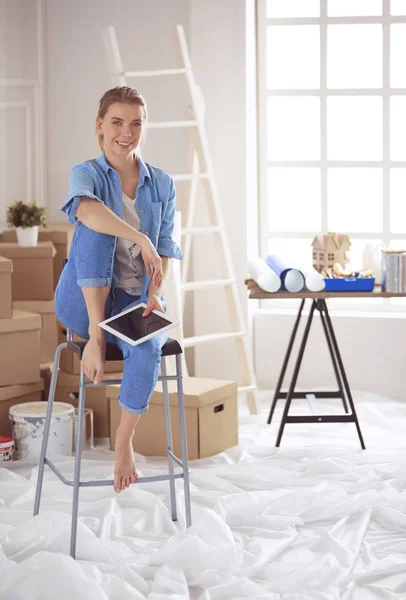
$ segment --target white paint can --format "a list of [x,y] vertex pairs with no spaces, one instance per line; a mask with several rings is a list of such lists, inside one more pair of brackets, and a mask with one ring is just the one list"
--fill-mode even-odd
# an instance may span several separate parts
[[[15,444],[14,459],[26,459],[39,458],[41,450],[47,406],[47,402],[40,401],[38,402],[30,402],[14,405],[9,410],[9,418],[12,423],[12,434]],[[72,456],[72,441],[74,408],[71,404],[60,402],[54,402],[53,407],[47,453],[47,457],[58,454]]]

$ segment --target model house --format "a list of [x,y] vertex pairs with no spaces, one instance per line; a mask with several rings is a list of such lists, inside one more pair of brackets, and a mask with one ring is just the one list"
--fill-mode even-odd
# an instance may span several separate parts
[[313,249],[312,260],[313,267],[318,271],[321,271],[324,267],[332,268],[336,262],[340,263],[344,268],[348,262],[347,253],[350,249],[351,243],[347,235],[336,233],[328,233],[324,235],[319,235],[314,238],[312,244]]

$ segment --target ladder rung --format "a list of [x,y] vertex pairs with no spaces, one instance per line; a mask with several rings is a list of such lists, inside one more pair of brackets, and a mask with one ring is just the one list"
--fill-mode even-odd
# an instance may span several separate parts
[[202,234],[218,232],[222,231],[225,228],[222,226],[208,226],[206,227],[198,227],[186,228],[181,230],[181,236],[187,235]]
[[196,281],[181,283],[181,288],[185,291],[190,291],[194,290],[220,286],[225,286],[232,285],[235,280],[233,279],[223,279],[221,280],[212,280]]
[[130,71],[123,73],[124,76],[131,77],[150,77],[167,75],[184,74],[187,72],[185,68],[177,68],[173,69],[169,69],[149,71]]
[[258,388],[254,385],[248,385],[246,386],[239,386],[238,389],[238,393],[244,393],[255,390]]
[[173,175],[172,178],[175,181],[190,181],[196,179],[207,179],[209,174],[205,173],[197,173],[195,174],[189,173],[187,174],[183,174]]
[[148,129],[154,129],[175,128],[179,127],[181,128],[198,126],[198,121],[167,121],[163,122],[152,122],[148,124]]
[[225,339],[230,339],[240,337],[242,337],[247,334],[243,331],[238,332],[224,333],[206,334],[206,335],[184,338],[183,345],[185,348],[212,342],[213,341],[219,341]]

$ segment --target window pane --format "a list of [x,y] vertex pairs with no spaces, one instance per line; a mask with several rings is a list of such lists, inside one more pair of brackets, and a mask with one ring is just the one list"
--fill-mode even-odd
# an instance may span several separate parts
[[406,0],[391,0],[390,5],[390,11],[392,15],[406,15]]
[[329,97],[327,104],[327,151],[329,160],[382,160],[382,97],[363,97]]
[[406,160],[406,97],[398,96],[394,96],[390,98],[390,156],[391,160]]
[[329,88],[382,88],[382,26],[377,24],[367,25],[349,25],[328,25],[327,38],[327,84]]
[[406,203],[405,199],[406,181],[406,169],[391,169],[390,174],[390,228],[391,232],[402,233],[406,233]]
[[267,16],[270,18],[305,17],[316,17],[320,16],[320,0],[267,0]]
[[406,24],[391,24],[390,43],[390,83],[391,87],[406,87],[406,77],[404,63],[404,59],[406,52]]
[[320,169],[316,168],[269,168],[268,173],[268,199],[269,231],[319,231],[321,227]]
[[268,159],[273,160],[320,160],[320,105],[319,98],[309,97],[269,97],[268,102]]
[[406,252],[406,240],[404,239],[391,239],[389,245],[390,249],[399,250],[405,250]]
[[320,88],[320,34],[318,25],[305,25],[303,26],[270,26],[267,30],[267,74],[268,88],[274,88],[291,89],[296,88],[303,89]]
[[378,16],[382,15],[382,0],[328,0],[328,16]]
[[268,254],[281,254],[289,260],[297,262],[306,262],[312,265],[312,248],[311,244],[313,240],[313,236],[308,238],[298,239],[294,238],[290,239],[282,238],[270,238],[268,241]]
[[381,231],[383,227],[382,216],[382,170],[377,168],[330,168],[328,172],[328,230],[341,233]]

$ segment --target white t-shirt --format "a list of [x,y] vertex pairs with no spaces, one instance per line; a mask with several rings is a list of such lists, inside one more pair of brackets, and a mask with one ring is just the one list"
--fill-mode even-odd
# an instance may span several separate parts
[[[118,260],[120,268],[120,280],[117,286],[132,295],[141,295],[144,276],[143,272],[144,268],[141,253],[141,249],[139,245],[118,237],[116,248],[116,259]],[[123,207],[124,209],[123,220],[130,225],[139,231],[141,228],[140,221],[135,207],[136,201],[126,196],[123,191]]]

